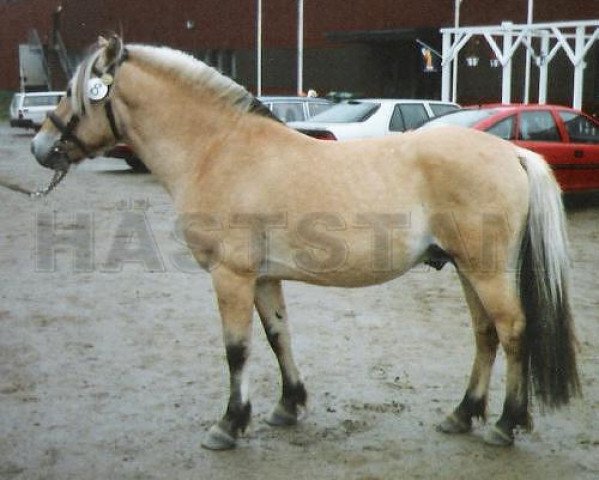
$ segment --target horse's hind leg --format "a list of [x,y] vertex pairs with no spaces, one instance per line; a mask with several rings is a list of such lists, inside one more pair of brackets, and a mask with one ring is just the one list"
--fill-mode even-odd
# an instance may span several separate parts
[[504,446],[512,444],[514,436],[513,432],[516,427],[521,426],[527,429],[531,428],[531,422],[528,409],[528,353],[525,342],[525,318],[516,289],[514,274],[503,270],[494,274],[467,274],[467,278],[477,295],[487,315],[494,325],[500,342],[505,352],[507,368],[506,381],[506,393],[502,415],[493,428],[488,431],[485,437],[485,441],[490,444]]
[[498,343],[499,343],[495,327],[487,315],[476,293],[470,285],[467,279],[460,275],[465,297],[471,313],[476,346],[476,353],[469,384],[463,399],[456,409],[438,426],[438,430],[445,433],[465,433],[471,430],[473,417],[486,419],[486,410],[491,372],[495,360]]
[[298,370],[292,355],[291,342],[286,311],[282,289],[281,282],[272,280],[259,280],[256,286],[255,304],[263,325],[269,342],[276,356],[280,367],[282,379],[282,394],[281,399],[268,419],[268,423],[275,426],[292,425],[297,423],[298,413],[299,408],[305,406],[307,395]]
[[233,448],[239,433],[245,430],[250,421],[251,409],[248,392],[248,383],[246,362],[249,356],[255,284],[255,278],[248,276],[238,275],[221,266],[212,272],[212,276],[222,322],[226,353],[230,374],[230,396],[225,414],[220,421],[211,428],[207,437],[202,446],[209,449],[218,450]]

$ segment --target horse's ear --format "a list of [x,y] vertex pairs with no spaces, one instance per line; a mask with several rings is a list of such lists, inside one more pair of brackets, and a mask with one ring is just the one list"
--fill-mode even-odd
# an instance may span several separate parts
[[108,46],[109,42],[104,36],[100,35],[98,38],[97,44],[99,48],[104,48]]
[[114,34],[107,39],[99,37],[104,40],[105,44],[105,60],[107,64],[112,63],[120,58],[122,52],[123,44],[122,39],[118,35]]

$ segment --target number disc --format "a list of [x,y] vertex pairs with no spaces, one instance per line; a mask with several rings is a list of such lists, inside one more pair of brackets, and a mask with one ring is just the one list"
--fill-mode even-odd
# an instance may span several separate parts
[[88,82],[87,87],[87,91],[89,99],[93,101],[99,101],[103,99],[108,95],[109,89],[107,85],[99,78],[91,78]]

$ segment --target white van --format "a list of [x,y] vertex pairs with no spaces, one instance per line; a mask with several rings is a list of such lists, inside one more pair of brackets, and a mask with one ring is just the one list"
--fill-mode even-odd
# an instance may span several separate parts
[[65,96],[65,92],[61,91],[53,91],[51,92],[32,92],[16,93],[13,97],[10,107],[10,123],[11,127],[33,128],[38,129],[46,118],[47,114],[55,109],[61,98]]

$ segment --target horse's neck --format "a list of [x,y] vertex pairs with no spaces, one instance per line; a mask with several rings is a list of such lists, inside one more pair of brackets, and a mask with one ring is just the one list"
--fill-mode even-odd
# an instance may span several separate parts
[[121,102],[117,104],[126,124],[126,137],[140,157],[174,197],[183,189],[203,162],[210,161],[209,157],[218,155],[227,138],[236,127],[243,113],[232,107],[219,104],[218,100],[203,97],[197,92],[191,92],[182,88],[170,78],[153,78],[147,72],[123,69],[132,81],[122,81],[119,93]]

